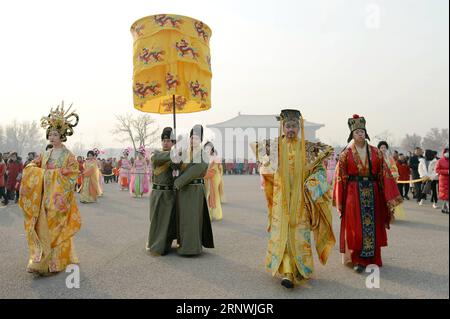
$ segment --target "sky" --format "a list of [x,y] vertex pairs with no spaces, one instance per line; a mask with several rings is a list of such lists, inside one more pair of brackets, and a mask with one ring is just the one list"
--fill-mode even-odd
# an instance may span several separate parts
[[[140,114],[133,107],[132,82],[132,38],[130,27],[135,20],[148,15],[167,13],[189,16],[205,22],[213,31],[210,42],[213,74],[211,95],[213,108],[205,112],[179,115],[177,121],[179,131],[188,131],[195,123],[212,124],[230,119],[238,114],[278,114],[282,108],[298,108],[308,121],[324,124],[317,134],[324,143],[343,145],[348,135],[347,119],[356,113],[366,117],[368,132],[373,136],[388,130],[399,141],[406,133],[424,135],[432,127],[449,128],[449,2],[445,0],[277,0],[216,0],[76,1],[1,1],[0,9],[0,126],[15,120],[37,121],[62,100],[73,104],[80,117],[80,123],[68,143],[82,142],[86,146],[123,147],[112,132],[116,114]],[[153,115],[160,128],[171,124],[171,115]]]

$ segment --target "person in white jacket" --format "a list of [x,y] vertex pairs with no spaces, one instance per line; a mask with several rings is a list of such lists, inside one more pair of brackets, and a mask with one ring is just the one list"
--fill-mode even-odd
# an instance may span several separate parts
[[437,203],[438,199],[437,198],[437,186],[438,176],[435,169],[437,163],[436,154],[431,150],[425,150],[425,158],[421,158],[419,161],[418,171],[419,171],[420,178],[424,178],[425,180],[423,183],[423,188],[420,200],[418,205],[423,205],[423,202],[426,198],[427,190],[431,190],[432,195],[431,200],[433,204],[433,208],[438,209]]

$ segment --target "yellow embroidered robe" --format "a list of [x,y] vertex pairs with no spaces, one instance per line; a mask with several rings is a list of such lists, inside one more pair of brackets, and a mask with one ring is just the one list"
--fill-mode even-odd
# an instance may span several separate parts
[[301,142],[297,139],[291,142],[283,137],[280,142],[278,168],[274,175],[272,209],[269,209],[269,232],[270,236],[266,256],[266,269],[271,271],[272,275],[288,273],[295,276],[299,274],[305,278],[309,278],[313,271],[313,261],[311,245],[311,230],[314,235],[318,256],[321,263],[325,264],[331,250],[335,244],[335,239],[332,228],[331,199],[331,189],[327,181],[326,171],[323,165],[323,160],[332,154],[332,148],[319,143],[306,143],[306,159],[301,154]]
[[223,172],[222,169],[222,165],[217,158],[211,158],[209,166],[206,175],[204,176],[205,186],[205,192],[207,200],[210,216],[212,220],[222,220],[223,216],[222,211],[222,207],[223,185],[222,176]]
[[74,187],[79,171],[79,167],[74,155],[64,147],[58,158],[51,159],[52,150],[46,151],[38,160],[34,161],[24,169],[20,195],[19,205],[22,209],[24,214],[24,221],[29,251],[29,259],[27,271],[42,273],[64,271],[67,265],[78,262],[73,246],[72,237],[77,233],[81,226],[81,220],[74,194]]
[[98,179],[99,175],[99,171],[98,166],[96,160],[87,160],[84,165],[85,165],[83,175],[83,180],[82,187],[80,193],[80,202],[85,203],[93,203],[97,201],[97,197],[101,194],[100,184]]

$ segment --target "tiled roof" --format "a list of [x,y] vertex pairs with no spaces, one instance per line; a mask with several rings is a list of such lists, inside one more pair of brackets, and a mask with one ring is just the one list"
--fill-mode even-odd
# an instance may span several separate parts
[[[277,115],[254,115],[240,114],[233,118],[226,121],[214,124],[206,125],[206,127],[211,128],[242,128],[253,127],[270,128],[274,128],[279,127],[279,123],[276,118]],[[319,129],[325,125],[319,124],[305,121],[305,128]]]

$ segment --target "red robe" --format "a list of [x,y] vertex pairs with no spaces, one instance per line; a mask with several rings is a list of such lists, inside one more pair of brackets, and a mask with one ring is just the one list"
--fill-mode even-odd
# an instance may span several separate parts
[[0,187],[5,187],[5,182],[4,175],[6,171],[7,167],[6,169],[6,164],[2,162],[0,162]]
[[[351,253],[352,263],[364,266],[371,264],[382,266],[381,253],[381,247],[387,246],[387,231],[391,218],[391,210],[403,201],[399,193],[397,185],[387,165],[381,152],[376,147],[370,146],[365,163],[362,162],[354,144],[341,153],[336,169],[333,196],[333,205],[336,206],[341,215],[340,249],[343,254],[347,246]],[[360,182],[356,180],[349,180],[349,176],[369,176],[369,157],[371,161],[373,181]],[[363,215],[360,208],[363,207]]]

